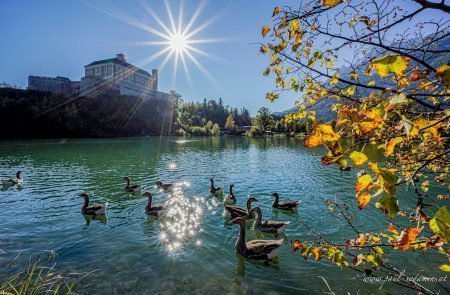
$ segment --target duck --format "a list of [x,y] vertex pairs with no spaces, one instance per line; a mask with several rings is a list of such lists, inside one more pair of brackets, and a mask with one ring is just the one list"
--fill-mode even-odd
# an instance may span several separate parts
[[147,204],[145,208],[145,213],[149,215],[157,217],[162,215],[167,209],[165,206],[160,205],[152,206],[152,195],[150,192],[146,192],[142,195],[148,198],[148,200]]
[[82,214],[94,216],[101,215],[105,214],[107,207],[108,202],[101,204],[96,204],[89,206],[89,196],[86,192],[80,194],[80,196],[84,198],[84,204],[81,210]]
[[339,170],[342,171],[351,171],[352,166],[351,168],[351,166],[341,167],[340,165]]
[[23,182],[23,180],[21,176],[22,172],[20,171],[19,170],[16,174],[16,177],[6,177],[1,180],[3,185],[21,185]]
[[235,195],[234,195],[232,190],[234,186],[234,184],[231,184],[230,187],[229,192],[230,190],[229,194],[226,195],[223,202],[224,202],[224,205],[234,205],[236,203],[236,199]]
[[139,192],[141,191],[141,187],[140,184],[130,184],[130,178],[127,176],[126,176],[123,178],[126,182],[125,190],[128,192]]
[[215,196],[223,195],[223,187],[215,187],[214,184],[214,179],[212,178],[210,178],[211,185],[209,190],[210,194],[217,195]]
[[256,231],[265,232],[263,233],[279,234],[283,233],[286,227],[290,222],[266,220],[262,223],[262,214],[261,209],[257,206],[256,206],[251,209],[252,212],[256,212],[258,218],[254,221],[253,225],[253,229]]
[[235,247],[237,252],[242,256],[249,259],[263,261],[269,261],[275,259],[279,254],[280,248],[283,242],[283,239],[277,240],[252,240],[245,243],[245,237],[246,219],[238,217],[230,221],[234,224],[238,224],[240,227],[239,235],[236,241]]
[[298,201],[285,201],[279,202],[279,197],[278,193],[274,192],[270,195],[276,198],[275,199],[273,202],[272,207],[280,210],[289,211],[293,212],[297,210],[298,207],[300,202]]
[[256,202],[258,201],[256,198],[249,196],[246,205],[247,209],[241,208],[243,207],[233,206],[226,206],[224,207],[226,215],[229,216],[233,219],[233,218],[240,217],[246,219],[252,219],[254,216],[253,212],[249,211],[251,210],[251,204],[252,202]]
[[157,180],[156,185],[158,189],[162,189],[164,191],[170,191],[174,188],[174,184],[172,183],[167,183],[165,184],[160,181],[158,181]]

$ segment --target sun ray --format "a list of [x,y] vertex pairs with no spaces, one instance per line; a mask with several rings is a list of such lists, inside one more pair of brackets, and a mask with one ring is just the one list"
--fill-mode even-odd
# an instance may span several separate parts
[[186,26],[182,34],[184,35],[189,31],[191,27],[194,23],[198,17],[199,16],[206,5],[206,0],[203,0],[197,8],[190,20],[188,24]]
[[[122,12],[89,3],[90,0],[79,0],[91,7],[115,18],[123,22],[141,29],[160,39],[135,42],[128,42],[129,45],[156,47],[161,47],[157,52],[137,63],[137,66],[141,67],[148,64],[153,61],[163,57],[159,68],[160,72],[170,62],[173,67],[172,79],[172,83],[175,84],[181,66],[192,89],[190,67],[193,66],[199,70],[202,74],[215,84],[219,84],[211,78],[211,76],[207,69],[199,62],[199,56],[215,60],[219,59],[196,45],[200,44],[221,43],[230,41],[230,39],[218,38],[193,38],[203,31],[223,15],[223,12],[209,18],[201,25],[197,25],[198,20],[206,5],[207,1],[202,0],[189,18],[185,14],[185,5],[184,0],[180,0],[177,13],[173,11],[168,0],[164,0],[164,5],[167,15],[165,20],[161,13],[154,10],[154,6],[149,4],[148,0],[139,0],[140,3],[145,13],[154,20],[154,24],[152,25],[129,16]],[[182,20],[186,18],[186,23]]]
[[113,17],[123,22],[149,32],[156,35],[168,40],[171,38],[167,36],[167,35],[135,19],[125,14],[110,10],[93,4],[87,1],[83,0],[78,0],[85,4],[103,13]]
[[170,30],[159,17],[151,8],[145,1],[141,0],[140,2],[143,7],[150,16],[154,18],[154,19],[163,29],[169,36],[172,32]]
[[168,0],[164,0],[164,2],[167,12],[172,28],[172,34],[175,33],[176,33],[176,27],[175,23],[171,10],[170,6],[168,2]]

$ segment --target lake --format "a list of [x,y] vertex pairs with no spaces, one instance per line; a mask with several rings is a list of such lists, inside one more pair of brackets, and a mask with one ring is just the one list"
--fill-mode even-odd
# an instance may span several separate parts
[[[374,207],[374,201],[361,211],[357,210],[354,194],[357,169],[347,172],[340,172],[335,165],[321,166],[322,149],[308,149],[303,147],[301,139],[252,139],[235,137],[193,138],[148,137],[143,138],[0,141],[0,175],[13,175],[18,169],[23,171],[24,183],[22,188],[3,188],[0,192],[1,207],[0,226],[0,261],[2,266],[21,253],[24,266],[29,258],[49,250],[56,250],[56,269],[63,273],[93,272],[82,280],[77,291],[81,293],[159,293],[163,294],[184,293],[214,294],[221,293],[251,294],[266,293],[293,293],[322,294],[328,290],[320,276],[324,277],[337,294],[351,292],[388,294],[414,291],[389,283],[382,286],[363,282],[361,273],[338,267],[325,261],[304,260],[299,252],[293,253],[290,240],[314,240],[302,223],[306,223],[329,240],[344,242],[355,235],[346,223],[331,216],[323,200],[336,197],[349,205],[356,214],[355,224],[365,230],[382,230],[388,225],[388,218]],[[217,185],[228,187],[233,182],[239,205],[244,206],[248,193],[256,197],[263,213],[263,219],[291,221],[283,237],[284,241],[277,264],[267,265],[251,262],[236,255],[234,246],[238,231],[238,225],[232,225],[224,218],[221,198],[211,197],[208,192],[210,176],[214,178]],[[425,268],[423,275],[445,276],[436,267],[444,262],[442,255],[436,255],[430,249],[426,254],[396,252],[391,261],[414,275]],[[146,197],[125,193],[123,176],[129,176],[133,183],[141,183],[144,191],[153,192],[155,205],[171,199],[178,210],[176,217],[159,220],[145,216]],[[90,194],[92,202],[108,201],[108,211],[105,219],[87,219],[79,212],[84,200],[77,195],[84,191]],[[286,214],[272,210],[270,192],[277,191],[283,199],[301,200],[302,204],[297,214]],[[182,183],[183,193],[175,197],[158,191],[154,185],[157,180]],[[415,197],[412,191],[405,187],[398,195],[402,209],[413,208]],[[246,239],[258,237],[249,226]],[[0,280],[8,274],[0,272]],[[395,223],[402,224],[397,217]]]

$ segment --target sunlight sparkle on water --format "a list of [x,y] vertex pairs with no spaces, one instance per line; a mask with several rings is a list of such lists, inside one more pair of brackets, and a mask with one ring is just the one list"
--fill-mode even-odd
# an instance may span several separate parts
[[185,195],[183,190],[191,185],[189,182],[184,181],[182,182],[176,183],[172,194],[167,195],[168,200],[167,200],[166,205],[170,208],[164,217],[164,221],[160,223],[160,230],[159,239],[165,246],[166,251],[170,253],[180,252],[187,243],[195,242],[196,233],[200,232],[200,225],[203,211],[200,207],[202,204],[199,198],[188,199]]

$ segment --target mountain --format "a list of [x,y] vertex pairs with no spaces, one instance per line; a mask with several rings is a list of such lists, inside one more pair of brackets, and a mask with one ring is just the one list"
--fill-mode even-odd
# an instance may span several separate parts
[[[435,67],[437,67],[450,61],[450,35],[447,36],[435,43],[434,50],[447,51],[447,53],[438,55],[438,57],[432,57],[430,53],[428,63]],[[325,121],[325,122],[337,118],[337,113],[331,110],[332,105],[336,102],[335,99],[325,98],[310,109],[316,111],[316,118]],[[365,67],[361,66],[367,63],[369,59],[379,53],[375,50],[371,51],[366,57],[358,62],[358,66],[355,67],[359,78],[360,84],[367,84],[371,79],[363,75]],[[286,110],[272,113],[273,116],[280,118],[298,110],[302,104],[299,104]],[[391,87],[385,83],[385,79],[381,79],[375,75],[370,78],[376,81],[376,85],[380,86]],[[348,75],[353,69],[346,67],[341,69],[337,72],[341,75]],[[415,44],[419,44],[420,40],[417,38],[412,38],[408,43],[412,46]],[[425,37],[425,43],[430,40],[430,36]],[[410,67],[415,67],[417,64],[410,62]],[[356,93],[363,90],[356,88]],[[328,83],[327,79],[324,83]]]

